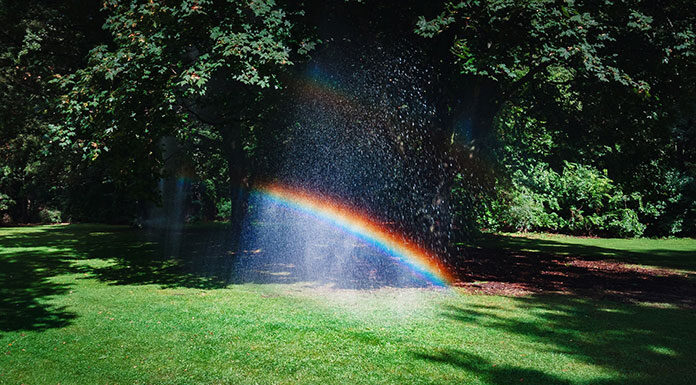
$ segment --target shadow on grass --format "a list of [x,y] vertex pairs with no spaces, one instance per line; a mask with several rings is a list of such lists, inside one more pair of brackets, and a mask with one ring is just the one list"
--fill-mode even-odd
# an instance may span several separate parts
[[[166,287],[182,287],[208,289],[224,287],[229,283],[223,271],[204,273],[195,267],[205,256],[222,254],[227,241],[218,235],[221,230],[208,226],[190,229],[176,236],[176,240],[172,239],[172,233],[138,230],[126,227],[95,225],[72,225],[70,226],[42,227],[25,234],[17,234],[4,237],[2,246],[37,249],[23,254],[32,254],[34,260],[47,266],[66,255],[71,256],[61,271],[55,271],[53,275],[78,272],[87,273],[89,278],[95,278],[113,284],[154,284]],[[14,258],[25,264],[31,259]]]
[[[231,253],[226,227],[194,227],[180,233],[148,233],[125,228],[97,226],[41,227],[3,234],[0,243],[0,331],[39,330],[69,325],[76,316],[68,310],[52,304],[50,299],[69,293],[71,286],[55,279],[64,274],[86,274],[85,278],[96,279],[112,284],[153,284],[166,287],[219,288],[235,282],[282,283],[294,282],[307,278],[311,272],[290,259],[280,263],[269,255],[255,250],[241,253]],[[443,317],[465,325],[474,324],[492,331],[487,335],[517,336],[528,349],[548,352],[608,370],[616,375],[611,379],[590,381],[594,384],[690,384],[696,376],[696,347],[693,343],[696,332],[696,311],[686,308],[660,308],[564,296],[535,295],[513,299],[514,310],[471,304],[443,308]],[[540,253],[521,253],[511,248],[488,256],[489,262],[471,260],[479,267],[478,274],[489,279],[518,273],[529,282],[551,290],[561,284],[577,289],[579,285],[593,285],[600,281],[640,283],[653,290],[650,282],[664,284],[651,278],[624,272],[589,273],[598,280],[584,283],[585,268],[565,265],[563,256]],[[415,358],[469,372],[491,384],[529,383],[536,384],[564,384],[589,382],[563,376],[562,366],[543,371],[533,369],[539,362],[526,365],[524,356],[517,361],[496,361],[496,356],[477,355],[462,349],[444,349],[428,350],[424,348],[411,351]],[[365,268],[354,270],[345,281],[365,281],[370,289],[390,280],[392,265],[378,266],[364,260]],[[534,273],[546,271],[539,261],[553,262],[554,268],[571,275],[570,279]],[[355,334],[350,337],[365,344],[378,345],[381,341],[373,334]],[[386,271],[372,280],[361,279],[375,269]],[[335,265],[319,271],[335,270],[344,275]],[[240,266],[247,270],[243,275],[239,273]],[[538,281],[523,277],[528,273]],[[684,283],[668,277],[669,282]]]
[[[122,252],[116,257],[107,257],[112,263],[107,266],[92,269],[92,273],[99,279],[114,284],[156,284],[165,287],[185,287],[207,289],[222,288],[232,284],[254,283],[259,284],[288,284],[300,282],[311,282],[314,286],[331,285],[336,288],[359,289],[373,289],[381,287],[428,287],[428,282],[414,275],[409,269],[382,255],[378,255],[367,247],[357,247],[342,259],[336,257],[330,249],[323,250],[320,246],[315,259],[308,260],[297,244],[286,244],[282,241],[261,245],[248,249],[238,250],[234,247],[235,241],[230,238],[228,227],[221,224],[216,226],[191,226],[181,231],[158,230],[138,234],[146,245],[140,249],[130,248],[126,254]],[[104,258],[110,253],[100,249],[97,254]]]
[[[523,339],[525,345],[534,344],[534,351],[544,351],[609,370],[609,380],[580,380],[564,376],[565,369],[578,370],[562,366],[568,361],[560,358],[556,367],[546,372],[530,369],[536,364],[525,365],[525,356],[511,363],[508,355],[501,356],[508,361],[496,361],[495,357],[483,357],[456,348],[432,351],[420,350],[411,352],[416,358],[451,366],[474,373],[488,383],[495,384],[529,383],[536,384],[567,384],[574,383],[611,384],[692,384],[696,376],[696,347],[692,338],[696,335],[696,312],[690,309],[662,308],[594,301],[558,295],[537,295],[514,299],[514,308],[506,309],[478,305],[450,306],[444,309],[443,316],[465,325],[475,325],[492,331],[489,335],[511,336]],[[507,340],[499,348],[507,349]],[[520,308],[524,310],[524,317],[519,316]],[[547,361],[552,367],[554,361]]]
[[624,263],[646,264],[646,260],[654,261],[653,266],[674,266],[674,261],[681,261],[680,267],[688,267],[696,257],[688,251],[678,250],[672,251],[665,263],[659,263],[659,256],[636,254],[592,246],[565,244],[549,240],[486,234],[478,243],[478,247],[463,248],[455,265],[463,287],[471,291],[492,294],[515,295],[550,292],[561,292],[603,299],[612,299],[627,302],[657,302],[673,304],[682,307],[696,308],[696,273],[684,271],[680,272],[657,267],[645,268]]
[[536,370],[507,365],[498,366],[479,356],[460,350],[449,350],[435,353],[413,353],[416,358],[447,365],[462,369],[475,374],[487,384],[514,384],[518,383],[541,384],[571,384],[573,382]]
[[282,245],[269,251],[260,252],[256,250],[234,252],[227,225],[220,224],[187,227],[182,231],[161,230],[155,231],[135,230],[131,228],[99,225],[79,225],[4,229],[0,241],[0,312],[0,330],[27,330],[66,326],[75,316],[65,309],[51,304],[51,298],[65,294],[71,289],[70,285],[56,282],[55,276],[80,273],[80,278],[98,279],[109,284],[122,285],[157,285],[167,288],[179,287],[205,289],[221,288],[238,283],[288,283],[314,281],[317,285],[333,284],[337,287],[360,289],[394,286],[411,287],[424,284],[423,281],[404,279],[403,267],[383,258],[370,259],[369,253],[362,255],[358,252],[348,268],[327,258],[309,263],[283,249]]
[[[355,248],[347,259],[328,258],[306,261],[305,256],[289,254],[298,248],[282,242],[265,250],[233,251],[227,225],[189,226],[182,231],[145,231],[122,227],[91,225],[73,225],[3,230],[0,240],[0,309],[5,316],[0,319],[0,330],[38,329],[68,325],[75,314],[51,304],[51,297],[67,294],[71,287],[54,279],[58,275],[81,273],[84,277],[118,285],[157,285],[170,288],[179,287],[206,289],[222,288],[234,283],[288,283],[314,281],[318,284],[330,284],[337,288],[372,289],[386,286],[397,287],[421,287],[428,284],[414,278],[404,267],[387,258],[376,256],[367,249]],[[461,259],[464,279],[509,282],[521,282],[540,291],[563,290],[584,296],[588,290],[604,298],[615,296],[640,301],[670,302],[679,305],[692,306],[696,297],[693,282],[670,276],[656,276],[623,271],[605,271],[568,264],[566,257],[550,254],[530,252],[518,253],[514,249],[534,246],[540,248],[561,247],[547,241],[511,239],[498,239],[502,249],[490,249],[489,255],[473,253]],[[331,253],[319,250],[319,256]]]
[[83,278],[95,278],[113,284],[156,284],[165,287],[217,288],[227,286],[227,281],[187,271],[185,263],[167,257],[157,242],[153,242],[148,236],[124,227],[84,225],[33,227],[4,230],[0,239],[0,315],[0,331],[27,330],[38,330],[68,326],[76,315],[61,306],[54,305],[51,300],[57,296],[66,295],[72,288],[70,284],[60,282],[59,275],[80,273]]
[[0,331],[29,330],[43,330],[49,328],[62,327],[68,325],[75,316],[74,313],[67,311],[64,307],[52,305],[49,300],[54,296],[66,294],[70,289],[70,285],[52,282],[51,277],[69,270],[70,260],[63,256],[55,256],[46,260],[41,253],[20,252],[11,254],[0,255]]
[[[696,271],[696,239],[688,246],[684,244],[685,239],[679,240],[667,239],[663,240],[643,239],[610,239],[590,238],[583,240],[579,238],[569,240],[565,243],[562,236],[555,239],[544,239],[531,236],[513,236],[497,234],[482,234],[473,244],[490,249],[497,249],[534,252],[559,255],[570,255],[590,259],[611,259],[626,263],[655,266],[653,267]],[[666,243],[681,242],[673,249],[650,248],[646,246],[654,242]],[[580,239],[585,244],[577,244]],[[591,245],[595,243],[600,245]]]
[[[278,242],[262,249],[235,251],[228,227],[223,224],[186,227],[182,232],[165,229],[149,231],[118,227],[83,225],[37,228],[32,232],[4,237],[4,247],[31,247],[56,248],[69,250],[76,264],[85,259],[97,259],[109,261],[109,265],[91,268],[90,272],[99,279],[115,284],[157,284],[166,287],[219,288],[238,283],[289,283],[311,281],[320,281],[324,284],[332,283],[344,288],[374,288],[384,286],[421,286],[428,284],[420,280],[412,280],[405,277],[407,270],[390,259],[375,255],[367,248],[356,248],[350,257],[350,261],[336,261],[329,250],[321,252],[318,259],[309,261],[297,253],[299,246]],[[38,250],[37,257],[43,254],[50,256],[51,252]]]

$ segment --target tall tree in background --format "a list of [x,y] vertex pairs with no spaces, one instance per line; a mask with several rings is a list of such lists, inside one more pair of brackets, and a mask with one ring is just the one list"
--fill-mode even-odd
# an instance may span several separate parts
[[[438,206],[449,207],[450,191],[462,196],[458,210],[463,216],[478,217],[474,202],[501,198],[487,187],[494,185],[510,193],[496,203],[524,214],[522,229],[588,231],[601,220],[633,222],[637,234],[647,225],[649,234],[696,234],[696,51],[695,46],[696,4],[683,0],[666,2],[469,0],[435,4],[413,0],[397,4],[376,2],[309,1],[306,6],[291,1],[255,0],[247,2],[221,0],[107,1],[103,3],[1,0],[0,19],[6,27],[0,34],[0,116],[0,213],[20,222],[37,221],[40,213],[57,221],[50,208],[62,208],[71,220],[122,221],[130,219],[148,203],[159,200],[157,184],[166,169],[162,138],[175,137],[203,180],[215,202],[225,201],[229,218],[239,224],[249,170],[282,135],[271,122],[284,116],[278,109],[282,75],[317,45],[310,30],[315,26],[330,48],[334,38],[356,49],[349,55],[379,67],[380,57],[365,57],[366,46],[417,47],[403,55],[421,52],[423,61],[405,59],[403,66],[432,68],[435,76],[423,86],[437,112],[418,146],[437,152]],[[404,114],[397,107],[382,106],[379,115]],[[489,160],[494,160],[502,174],[487,173]],[[423,40],[410,32],[415,25],[417,34],[437,40]],[[508,226],[505,219],[490,217],[491,221]],[[591,200],[580,192],[597,192]],[[452,228],[443,222],[443,233]]]
[[[243,144],[245,133],[259,115],[258,99],[263,96],[262,90],[278,87],[277,74],[313,48],[315,44],[297,23],[304,13],[292,4],[278,4],[272,0],[254,0],[249,2],[200,0],[152,1],[109,1],[103,4],[107,16],[104,26],[113,40],[90,51],[87,67],[59,78],[64,91],[61,105],[65,115],[65,124],[55,128],[64,145],[90,159],[106,158],[113,169],[111,173],[121,189],[133,189],[133,180],[153,181],[152,174],[161,167],[160,139],[165,136],[196,137],[219,147],[227,162],[233,223],[240,223],[247,164]],[[143,186],[142,193],[153,190],[148,186]]]
[[60,219],[58,212],[46,218],[39,218],[38,214],[51,214],[50,207],[60,206],[60,201],[65,199],[61,187],[64,183],[66,163],[60,157],[54,157],[50,150],[50,125],[59,119],[53,107],[58,91],[48,83],[54,73],[72,71],[79,67],[85,54],[94,40],[100,37],[98,16],[89,2],[76,1],[54,2],[1,0],[0,5],[0,22],[3,26],[0,37],[0,129],[0,213],[6,213],[8,221],[27,222],[42,220],[55,221]]
[[[553,144],[545,160],[560,169],[565,160],[587,162],[609,170],[609,176],[620,182],[628,191],[638,191],[645,197],[644,220],[659,228],[658,217],[680,205],[682,220],[695,214],[685,195],[694,189],[694,139],[694,110],[696,106],[696,6],[690,1],[664,1],[644,2],[602,1],[598,2],[542,0],[520,2],[504,0],[471,0],[447,3],[438,15],[420,19],[416,31],[423,36],[445,35],[452,43],[451,50],[470,85],[472,96],[461,112],[464,122],[453,134],[463,141],[486,142],[495,136],[496,124],[507,119],[517,120],[513,125],[532,127],[540,138],[549,137]],[[656,180],[663,186],[669,178],[677,178],[680,192],[660,192]]]

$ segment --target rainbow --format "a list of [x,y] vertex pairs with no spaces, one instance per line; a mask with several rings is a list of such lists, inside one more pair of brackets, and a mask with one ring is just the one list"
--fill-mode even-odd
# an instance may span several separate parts
[[439,286],[450,286],[454,281],[453,277],[445,266],[435,255],[402,236],[392,233],[365,214],[330,199],[309,194],[303,190],[275,184],[269,184],[256,189],[255,193],[259,194],[275,203],[310,215],[335,226],[374,246],[392,256],[433,284]]

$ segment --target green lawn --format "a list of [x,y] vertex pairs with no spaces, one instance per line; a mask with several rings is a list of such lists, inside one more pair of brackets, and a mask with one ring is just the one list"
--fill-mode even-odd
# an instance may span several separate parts
[[562,235],[529,233],[527,234],[484,234],[477,241],[477,245],[486,247],[548,253],[562,255],[574,255],[589,258],[609,259],[632,264],[690,271],[696,271],[696,239],[688,238],[669,238],[661,239],[639,238],[630,239],[577,237]]
[[[383,288],[375,290],[336,290],[299,282],[285,284],[227,283],[222,275],[190,269],[191,260],[158,258],[167,247],[162,242],[125,227],[83,226],[0,228],[0,384],[335,384],[692,384],[696,379],[696,310],[671,306],[665,307],[594,300],[566,295],[539,295],[523,297],[480,296],[445,290],[406,288]],[[544,252],[590,252],[593,258],[606,251],[613,257],[635,263],[689,269],[693,267],[696,244],[693,240],[653,240],[602,241],[592,239],[499,237],[491,241],[502,247],[542,248]],[[191,255],[221,252],[212,235],[221,231],[214,228],[199,228],[187,235],[183,254]]]

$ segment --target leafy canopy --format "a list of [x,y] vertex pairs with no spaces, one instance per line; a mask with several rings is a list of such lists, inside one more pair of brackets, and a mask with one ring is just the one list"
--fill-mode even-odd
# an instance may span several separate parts
[[233,1],[219,2],[210,0],[146,1],[135,0],[125,1],[110,0],[104,3],[104,11],[108,13],[104,27],[111,35],[113,41],[96,47],[89,53],[88,66],[58,79],[65,92],[61,103],[66,116],[65,124],[55,128],[62,143],[94,159],[108,149],[109,143],[132,139],[150,141],[185,126],[186,111],[183,107],[189,99],[207,94],[211,79],[217,76],[235,80],[242,85],[263,87],[278,86],[276,75],[279,70],[293,64],[293,57],[305,54],[317,44],[295,27],[294,20],[303,14],[292,7],[282,7],[273,0]]

